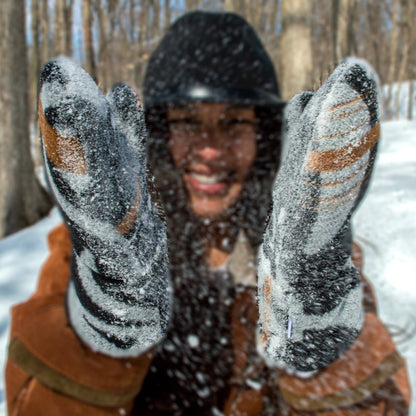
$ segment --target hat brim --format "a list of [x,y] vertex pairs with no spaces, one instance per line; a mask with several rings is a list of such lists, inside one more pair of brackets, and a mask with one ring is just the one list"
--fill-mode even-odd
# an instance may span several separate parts
[[226,87],[219,87],[203,85],[194,85],[189,86],[183,85],[178,88],[166,90],[156,95],[149,95],[144,104],[147,108],[151,107],[169,105],[184,105],[190,103],[230,103],[243,106],[258,107],[272,107],[277,109],[282,108],[287,104],[282,100],[278,96],[268,92],[256,89],[249,89]]

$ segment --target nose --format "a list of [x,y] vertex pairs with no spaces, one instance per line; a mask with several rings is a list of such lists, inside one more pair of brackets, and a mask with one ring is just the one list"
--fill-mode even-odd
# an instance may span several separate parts
[[221,156],[223,152],[224,143],[224,139],[219,133],[215,127],[211,126],[205,126],[204,130],[198,140],[197,148],[196,149],[198,156],[208,161],[213,160]]
[[220,150],[216,147],[208,145],[204,145],[206,146],[201,147],[198,151],[199,156],[206,160],[212,160],[216,158],[220,155]]

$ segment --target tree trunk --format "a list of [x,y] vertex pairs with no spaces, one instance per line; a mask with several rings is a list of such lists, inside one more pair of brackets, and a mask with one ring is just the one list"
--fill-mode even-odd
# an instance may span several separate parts
[[32,37],[31,60],[31,65],[32,81],[31,83],[33,87],[34,96],[37,96],[37,88],[40,72],[41,61],[40,58],[40,49],[39,42],[40,34],[39,29],[40,25],[39,10],[39,0],[32,0],[31,5],[31,33]]
[[224,10],[230,12],[234,12],[244,17],[248,20],[249,20],[249,11],[247,5],[249,6],[250,5],[246,2],[250,0],[224,0]]
[[265,37],[267,28],[265,24],[264,11],[265,8],[264,1],[260,2],[264,4],[257,4],[254,2],[251,3],[252,11],[252,22],[253,26],[258,34],[263,40]]
[[135,63],[138,58],[138,52],[137,54],[138,46],[137,36],[138,32],[138,23],[137,25],[138,17],[136,11],[136,6],[134,0],[129,0],[129,20],[128,28],[129,26],[128,45],[128,54],[127,58],[128,62],[126,66],[127,72],[127,78],[128,82],[132,87],[136,89],[137,87],[135,83]]
[[73,0],[65,0],[63,6],[63,11],[65,30],[64,36],[65,38],[65,55],[72,56],[73,52],[72,32],[73,12]]
[[35,177],[33,164],[30,153],[28,104],[27,89],[28,82],[27,65],[27,54],[25,29],[24,0],[1,0],[0,5],[0,36],[2,40],[0,44],[0,51],[2,58],[2,65],[0,65],[0,237],[3,237],[35,222],[47,213],[51,207],[51,203],[46,193],[41,187]]
[[105,58],[105,64],[108,71],[108,78],[107,89],[111,87],[116,80],[116,73],[115,54],[116,50],[115,46],[115,42],[117,38],[116,29],[116,12],[119,6],[118,4],[118,0],[109,0],[108,14],[109,18],[107,22],[108,22],[106,29],[107,30],[106,34],[108,46],[107,51]]
[[312,10],[310,0],[282,0],[281,4],[282,22],[282,31],[280,39],[280,73],[282,97],[287,100],[297,93],[303,90],[309,90],[312,86],[312,53],[311,30],[310,18]]
[[395,118],[398,119],[400,115],[400,92],[402,88],[404,88],[403,82],[406,80],[406,76],[408,73],[408,66],[410,51],[410,27],[413,23],[410,18],[411,16],[411,0],[403,0],[401,3],[401,13],[402,19],[400,27],[400,36],[402,47],[402,55],[397,79],[399,87],[396,90],[394,106],[395,112]]
[[266,41],[269,41],[274,38],[276,31],[277,20],[278,12],[278,1],[276,0],[269,0],[266,7],[267,31],[267,36]]
[[234,7],[235,1],[233,0],[224,0],[224,10],[230,12],[234,12],[235,10],[235,5]]
[[388,83],[388,89],[385,108],[386,108],[386,114],[388,120],[392,118],[391,104],[393,83],[395,80],[396,66],[398,43],[398,24],[399,4],[399,0],[394,0],[393,4],[392,23],[390,39],[390,59],[388,75],[387,81]]
[[159,37],[160,33],[160,5],[159,0],[152,0],[153,17],[152,28],[152,32],[151,30],[152,36],[152,44],[156,43]]
[[369,51],[372,63],[377,73],[381,76],[382,64],[381,53],[382,43],[381,32],[382,28],[381,9],[379,2],[379,0],[371,0],[367,2],[366,13],[366,18],[369,23]]
[[41,64],[40,49],[40,31],[39,0],[32,0],[31,9],[31,31],[32,37],[31,60],[30,93],[30,98],[29,102],[30,106],[30,120],[34,127],[35,134],[34,141],[34,160],[35,166],[42,166],[43,161],[37,114],[37,99],[39,92],[39,81]]
[[338,63],[343,59],[353,54],[354,38],[354,31],[353,29],[354,25],[356,2],[355,0],[336,0],[332,3],[334,4],[335,36],[335,61]]
[[41,64],[45,64],[50,57],[50,50],[49,27],[49,19],[48,0],[40,0],[40,17],[41,33],[42,45],[41,60]]
[[135,85],[142,85],[142,81],[144,77],[146,65],[148,57],[148,49],[149,27],[150,29],[149,20],[149,0],[141,0],[141,7],[139,19],[139,43],[138,47],[137,56],[135,60]]
[[53,42],[54,47],[53,50],[55,56],[65,53],[66,45],[65,27],[64,8],[64,0],[56,0],[55,5],[55,17],[54,21]]
[[408,93],[407,112],[407,118],[408,120],[412,120],[413,112],[413,108],[414,98],[413,100],[414,92],[414,84],[415,82],[411,79],[409,82]]
[[[406,111],[408,120],[412,120],[413,114],[414,98],[414,87],[416,75],[416,58],[414,53],[411,53],[409,57],[408,68],[408,77],[409,81],[408,94],[408,98],[407,107]],[[408,17],[409,27],[409,45],[416,45],[416,32],[414,24],[411,22],[415,22],[416,16],[416,5],[411,0],[409,3],[410,8]]]
[[198,6],[198,0],[185,0],[186,10],[189,11],[195,10]]
[[340,4],[340,0],[334,0],[332,1],[331,10],[331,30],[332,34],[331,39],[332,37],[331,52],[331,57],[334,64],[337,63],[338,59],[337,54],[338,34],[339,14]]
[[82,9],[83,31],[83,36],[85,56],[85,68],[86,70],[97,83],[97,69],[95,61],[95,57],[93,45],[92,29],[93,23],[93,18],[91,6],[91,0],[84,0],[82,3]]
[[98,62],[98,80],[103,90],[105,91],[109,85],[110,82],[109,77],[109,69],[107,65],[107,56],[109,52],[109,47],[107,37],[108,18],[108,14],[104,8],[104,4],[99,0],[94,0],[94,9],[98,20],[99,32],[99,39]]
[[166,32],[170,26],[171,16],[170,4],[170,0],[164,0],[164,32]]

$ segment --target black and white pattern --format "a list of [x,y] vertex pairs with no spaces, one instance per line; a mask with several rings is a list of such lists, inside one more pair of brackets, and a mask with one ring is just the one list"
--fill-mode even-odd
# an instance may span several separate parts
[[282,367],[300,372],[314,371],[327,365],[340,356],[355,340],[362,326],[363,320],[362,298],[360,278],[350,258],[351,244],[350,217],[366,189],[374,160],[379,132],[377,77],[365,62],[350,58],[342,63],[316,93],[302,93],[292,99],[286,111],[286,138],[289,142],[283,163],[273,186],[273,207],[259,252],[258,263],[258,283],[260,316],[259,327],[259,349],[268,359]]
[[147,185],[146,157],[144,143],[146,135],[142,111],[132,90],[124,84],[117,84],[105,98],[89,75],[69,59],[61,57],[48,63],[42,71],[40,100],[46,122],[43,126],[42,131],[49,184],[70,230],[73,244],[72,274],[67,294],[67,308],[70,322],[81,339],[96,351],[116,357],[136,356],[158,343],[166,334],[171,308],[171,291],[165,222],[160,217],[160,208],[152,198]]

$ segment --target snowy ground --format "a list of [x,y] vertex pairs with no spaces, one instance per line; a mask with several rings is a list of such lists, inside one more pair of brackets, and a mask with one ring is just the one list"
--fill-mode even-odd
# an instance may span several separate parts
[[26,299],[35,289],[38,271],[41,265],[46,258],[47,254],[46,236],[49,230],[56,224],[60,222],[59,214],[55,208],[49,217],[44,219],[33,226],[0,241],[0,369],[1,373],[0,386],[0,415],[6,415],[5,404],[3,371],[5,360],[8,337],[9,323],[9,310],[12,305]]
[[[395,339],[401,352],[407,359],[416,403],[416,281],[415,277],[416,261],[416,122],[399,121],[384,123],[379,155],[369,193],[356,215],[354,222],[356,239],[362,244],[365,254],[365,272],[375,286],[381,316],[392,332],[396,333]],[[6,354],[7,336],[9,325],[9,310],[10,306],[27,298],[34,291],[38,271],[47,254],[45,236],[52,227],[59,222],[59,217],[55,209],[50,216],[32,227],[0,241],[0,367],[2,372]],[[5,414],[4,393],[4,383],[2,375],[0,381],[0,415]],[[416,407],[414,403],[410,415],[416,415]]]
[[365,256],[364,272],[375,287],[379,308],[380,316],[392,333],[400,351],[406,357],[413,391],[413,403],[410,415],[416,416],[416,254],[416,121],[394,121],[384,123],[378,158],[368,195],[354,218],[355,232],[355,239],[361,243]]

